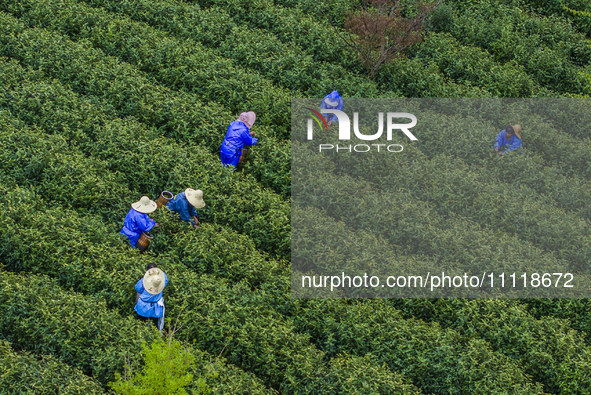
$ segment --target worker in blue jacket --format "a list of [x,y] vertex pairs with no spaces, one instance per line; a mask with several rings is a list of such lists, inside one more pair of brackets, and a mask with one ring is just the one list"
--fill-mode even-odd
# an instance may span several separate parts
[[195,228],[198,228],[198,214],[197,210],[202,208],[206,205],[203,199],[203,192],[200,190],[195,190],[188,187],[185,191],[177,195],[167,203],[167,207],[173,212],[179,214],[180,219],[190,224]]
[[[518,124],[514,125],[509,125],[498,134],[494,146],[495,151],[497,152],[499,156],[503,155],[503,154],[514,150],[522,146],[520,133],[521,131],[521,126]],[[503,152],[502,149],[503,146],[507,148]]]
[[[335,90],[323,98],[320,107],[322,109],[335,109],[343,111],[344,106],[344,102],[337,91]],[[326,121],[328,121],[328,125],[331,125],[334,121],[334,123],[338,123],[338,117],[333,113],[330,117],[328,115],[324,115]]]
[[160,225],[150,218],[149,218],[148,214],[154,212],[157,208],[157,204],[146,196],[144,196],[137,202],[132,204],[130,210],[127,214],[124,220],[124,225],[120,233],[126,236],[131,246],[134,247],[142,233],[149,231],[156,226]]
[[144,276],[136,283],[135,288],[137,293],[136,298],[136,304],[134,309],[141,320],[151,322],[161,331],[164,324],[164,316],[165,310],[163,296],[163,291],[168,282],[166,274],[152,263],[150,263]]
[[224,167],[235,169],[239,162],[241,163],[241,158],[244,146],[251,146],[256,144],[258,140],[255,133],[250,131],[256,119],[256,114],[252,111],[240,113],[239,118],[230,124],[220,149],[220,153],[221,161]]

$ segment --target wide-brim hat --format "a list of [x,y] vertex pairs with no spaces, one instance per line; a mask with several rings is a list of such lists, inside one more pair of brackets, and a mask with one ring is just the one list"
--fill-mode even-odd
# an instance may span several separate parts
[[324,100],[328,105],[333,106],[337,106],[339,104],[338,99],[336,99],[333,101],[332,102],[329,98],[325,98]]
[[204,207],[206,205],[203,199],[203,192],[200,190],[196,190],[189,188],[188,187],[185,191],[185,198],[186,196],[188,202],[196,209],[200,209]]
[[158,268],[150,268],[145,274],[143,278],[143,286],[145,290],[149,293],[154,295],[158,294],[164,290],[165,284],[165,277],[164,273]]
[[515,124],[517,125],[512,125],[512,127],[516,136],[521,140],[521,136],[520,133],[522,129],[522,128],[520,124]]
[[157,204],[146,196],[143,196],[139,201],[132,204],[131,207],[138,212],[146,214],[154,212],[157,208]]

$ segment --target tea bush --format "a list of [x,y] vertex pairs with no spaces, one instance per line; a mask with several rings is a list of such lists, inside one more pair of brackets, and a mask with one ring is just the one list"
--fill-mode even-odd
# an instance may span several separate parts
[[36,393],[48,393],[57,392],[66,395],[85,395],[106,394],[97,382],[89,376],[85,376],[80,370],[72,368],[53,357],[44,355],[38,356],[25,352],[15,352],[7,341],[0,340],[0,384],[2,388],[2,392],[9,395],[35,392]]
[[[112,380],[115,372],[122,372],[125,357],[143,357],[141,342],[151,342],[156,334],[146,324],[130,317],[124,317],[106,308],[104,301],[98,298],[65,291],[59,287],[56,281],[46,276],[23,276],[2,272],[3,276],[0,291],[0,305],[6,313],[0,319],[0,333],[20,348],[53,356],[48,358],[47,364],[50,370],[56,365],[63,369],[63,374],[79,372],[78,368],[96,378],[106,387],[107,381]],[[224,363],[224,358],[212,362],[211,356],[201,350],[193,350],[197,360],[192,372],[197,377],[201,377],[213,367],[219,376],[206,379],[214,393],[254,394],[270,394],[275,392],[268,390],[253,376]],[[83,391],[97,391],[95,382],[88,378],[79,379],[69,385],[73,387],[81,381],[89,383]],[[60,375],[57,371],[54,378],[46,370],[42,376],[46,381],[52,378],[59,383]],[[35,360],[28,353],[22,359]],[[14,361],[17,370],[19,361]],[[83,394],[93,392],[73,392]],[[24,377],[20,375],[19,380],[23,381]]]
[[[195,340],[200,349],[216,354],[225,348],[225,356],[229,362],[256,374],[269,386],[286,391],[294,391],[303,385],[307,388],[324,388],[330,384],[318,373],[324,371],[323,354],[310,344],[308,335],[295,333],[291,322],[277,314],[272,306],[274,297],[263,292],[253,292],[240,282],[231,286],[225,281],[188,271],[185,265],[166,257],[141,256],[124,245],[119,236],[110,232],[96,220],[90,217],[79,217],[75,213],[62,209],[43,210],[44,202],[22,188],[9,193],[5,188],[1,201],[6,210],[0,218],[3,230],[0,234],[3,246],[0,250],[0,256],[12,272],[22,270],[56,276],[60,285],[104,299],[107,307],[129,312],[133,305],[133,283],[142,276],[146,261],[155,260],[171,279],[166,295],[166,303],[172,307],[166,311],[172,317],[180,312],[180,319],[187,324],[179,335]],[[337,380],[346,380],[345,375]],[[48,233],[54,237],[49,241]],[[45,218],[41,223],[37,218]]]
[[[99,96],[99,102],[107,107],[115,116],[126,117],[132,116],[141,122],[148,124],[161,130],[168,136],[193,145],[204,144],[219,158],[219,149],[228,124],[235,118],[226,112],[220,114],[218,110],[204,105],[193,95],[181,92],[173,92],[168,89],[153,84],[149,78],[128,64],[118,61],[91,47],[88,42],[82,41],[76,44],[64,37],[60,40],[55,40],[55,35],[43,29],[28,29],[11,15],[0,14],[2,32],[6,33],[0,40],[0,55],[17,58],[20,62],[35,68],[42,68],[47,75],[59,79],[73,90],[83,95]],[[265,129],[251,159],[253,163],[246,169],[254,170],[264,184],[287,196],[289,192],[289,148],[287,142],[274,138],[272,130]],[[63,57],[65,53],[76,62],[72,62]]]
[[68,35],[74,39],[87,41],[107,54],[120,58],[124,62],[136,65],[141,70],[151,74],[155,79],[171,88],[195,93],[201,99],[207,102],[212,110],[222,107],[233,113],[251,110],[264,115],[258,118],[262,125],[271,127],[278,137],[289,137],[288,126],[289,122],[288,109],[291,95],[299,94],[275,87],[256,73],[245,70],[233,61],[221,57],[193,40],[180,40],[145,24],[73,1],[40,2],[24,0],[16,3],[12,2],[0,3],[0,7],[5,11],[10,12],[30,27],[39,26],[55,30]]
[[[102,7],[110,11],[123,13],[138,21],[143,21],[168,32],[176,37],[195,40],[217,50],[221,56],[235,60],[241,65],[257,71],[275,83],[294,91],[299,91],[310,97],[322,97],[332,90],[337,90],[346,96],[373,96],[377,94],[376,86],[365,77],[349,71],[338,64],[316,61],[311,53],[306,49],[292,43],[283,43],[274,35],[262,29],[253,30],[234,22],[230,14],[222,8],[215,6],[205,9],[195,5],[164,0],[152,2],[136,0],[113,3],[100,0],[87,1],[90,5]],[[215,32],[209,28],[213,23],[216,27]]]
[[[159,136],[153,128],[148,128],[132,119],[112,119],[109,113],[96,106],[91,98],[81,98],[54,82],[34,81],[29,82],[28,78],[37,74],[28,72],[11,62],[0,62],[3,72],[2,78],[8,91],[0,99],[0,105],[8,107],[14,114],[27,123],[35,123],[47,130],[77,141],[85,155],[102,160],[109,170],[118,174],[119,179],[127,183],[129,189],[156,197],[163,190],[170,189],[177,193],[190,186],[204,190],[209,199],[209,204],[202,212],[205,219],[233,226],[256,239],[257,246],[284,257],[289,257],[289,205],[278,196],[261,187],[250,177],[228,171],[222,168],[219,161],[206,150],[200,147],[187,148],[171,140]],[[253,192],[258,197],[255,202],[251,198]],[[143,169],[150,169],[149,174]],[[232,194],[233,200],[227,199]],[[12,84],[15,88],[9,91]],[[276,230],[268,230],[269,226]],[[125,210],[119,216],[124,216]]]
[[526,71],[541,84],[555,91],[563,93],[589,93],[589,89],[578,72],[580,66],[588,65],[591,58],[591,49],[585,40],[585,36],[575,31],[570,24],[561,18],[539,16],[528,12],[522,1],[474,1],[470,4],[453,1],[459,11],[450,32],[465,44],[469,43],[486,49],[500,61],[505,62],[513,60],[524,66]]
[[[309,168],[298,165],[297,174],[293,173],[294,185],[306,185],[305,189],[294,190],[294,199],[310,205],[324,208],[330,216],[343,221],[354,229],[365,229],[380,235],[399,247],[400,251],[406,254],[426,254],[448,262],[457,262],[464,267],[476,271],[492,271],[504,267],[504,262],[511,262],[515,271],[527,268],[541,267],[559,269],[562,263],[550,254],[546,254],[538,248],[513,236],[484,229],[479,224],[451,213],[443,218],[431,205],[416,198],[408,191],[398,188],[394,188],[386,192],[378,191],[367,182],[331,173],[329,164],[319,159],[317,164],[309,161],[309,154],[303,149],[295,145],[292,152],[297,163],[304,163],[303,156]],[[355,194],[351,196],[350,190],[355,190]]]

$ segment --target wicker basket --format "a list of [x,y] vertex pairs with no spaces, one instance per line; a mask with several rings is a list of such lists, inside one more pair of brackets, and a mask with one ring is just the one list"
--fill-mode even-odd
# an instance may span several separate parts
[[141,251],[139,252],[144,252],[148,247],[150,243],[150,241],[154,238],[146,232],[143,232],[138,240],[136,244],[136,247]]
[[159,209],[164,206],[171,200],[172,200],[174,196],[171,192],[167,191],[163,191],[159,197],[157,201],[157,208]]

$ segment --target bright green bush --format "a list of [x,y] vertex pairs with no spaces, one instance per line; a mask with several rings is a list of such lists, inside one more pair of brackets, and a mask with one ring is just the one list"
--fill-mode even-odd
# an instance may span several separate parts
[[197,378],[193,381],[194,376],[186,371],[194,367],[195,357],[188,348],[174,338],[166,339],[157,336],[150,345],[142,344],[145,364],[135,372],[129,365],[125,367],[126,373],[122,376],[117,372],[115,376],[117,380],[113,382],[109,382],[109,386],[117,393],[127,395],[157,395],[162,393],[174,395],[187,395],[185,388],[189,383],[196,382],[198,389],[195,393],[199,394],[209,392],[203,378]]

